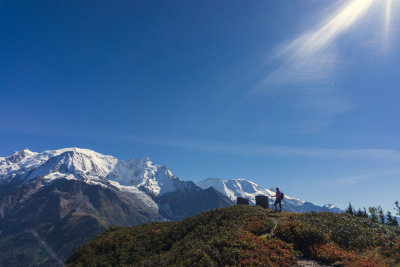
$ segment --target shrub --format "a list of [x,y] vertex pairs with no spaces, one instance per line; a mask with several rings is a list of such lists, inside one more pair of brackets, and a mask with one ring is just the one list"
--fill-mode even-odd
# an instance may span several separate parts
[[277,227],[275,236],[289,243],[293,243],[296,249],[300,251],[306,256],[311,257],[326,263],[336,263],[343,266],[393,266],[400,263],[400,229],[397,227],[390,226],[375,222],[370,219],[343,214],[319,213],[310,213],[291,217]]
[[110,229],[83,246],[68,259],[67,264],[71,266],[80,265],[99,265],[170,266],[234,266],[241,265],[240,261],[266,266],[290,266],[295,261],[293,246],[279,241],[262,240],[258,235],[269,233],[274,225],[268,215],[268,211],[260,207],[238,206],[213,210],[177,222],[145,224],[127,229],[122,227]]
[[319,228],[322,231],[333,241],[342,248],[362,251],[369,248],[383,246],[388,242],[391,242],[395,237],[400,235],[400,229],[398,229],[381,224],[365,218],[361,218],[344,214],[320,213],[310,213],[309,214],[305,214],[296,217],[296,220],[312,224]]
[[383,263],[376,260],[365,257],[360,256],[353,252],[343,250],[343,249],[332,243],[327,243],[329,244],[325,244],[318,246],[313,246],[311,250],[311,254],[313,258],[323,263],[329,264],[333,264],[343,266],[350,266],[371,267],[377,267],[384,266]]
[[235,241],[235,246],[239,251],[238,255],[237,262],[241,266],[293,266],[296,262],[295,252],[293,246],[278,239],[264,240],[251,234],[252,233],[246,233],[238,237]]
[[387,245],[383,250],[383,255],[392,259],[392,261],[396,264],[400,264],[400,239],[396,239],[389,243]]
[[308,256],[310,253],[310,247],[314,245],[319,245],[328,242],[327,236],[319,229],[315,227],[308,223],[299,221],[286,221],[279,224],[275,231],[274,236],[288,243],[292,243],[295,249],[301,251],[304,255]]
[[242,225],[244,230],[250,231],[252,233],[258,236],[262,235],[263,234],[270,233],[274,226],[274,224],[270,218],[268,218],[264,213],[264,216],[252,216],[244,220],[243,224]]
[[[400,262],[400,228],[374,222],[369,219],[343,214],[321,213],[310,213],[287,216],[286,213],[273,213],[259,207],[241,206],[235,206],[227,208],[217,209],[178,222],[158,223],[146,224],[130,228],[116,227],[110,229],[81,247],[68,259],[67,266],[117,266],[122,265],[135,266],[292,266],[296,260],[296,256],[300,252],[305,256],[330,264],[345,266],[373,267],[378,266],[397,266]],[[286,217],[276,228],[272,238],[268,235],[273,227],[271,217],[279,218]]]

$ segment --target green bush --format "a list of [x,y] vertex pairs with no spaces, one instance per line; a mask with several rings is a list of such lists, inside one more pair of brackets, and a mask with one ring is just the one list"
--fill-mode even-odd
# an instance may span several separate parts
[[299,221],[309,223],[316,226],[322,231],[328,235],[330,239],[342,248],[362,251],[368,248],[375,247],[384,247],[400,235],[400,228],[393,227],[374,222],[369,219],[345,214],[319,213],[309,213],[295,218]]
[[274,224],[270,218],[265,214],[261,214],[263,215],[256,216],[252,216],[244,220],[242,224],[243,228],[248,231],[258,236],[268,233],[270,233],[274,226]]
[[[286,242],[294,244],[295,249],[300,251],[306,256],[329,264],[336,261],[345,262],[344,266],[383,266],[387,265],[392,266],[400,263],[400,228],[386,225],[373,221],[367,218],[362,218],[346,214],[318,213],[313,212],[289,217],[278,226],[275,232],[275,236]],[[374,257],[361,255],[375,255]]]
[[318,228],[309,223],[295,220],[289,221],[291,220],[280,223],[275,231],[274,236],[288,243],[292,243],[295,249],[302,252],[307,257],[310,253],[310,247],[313,245],[317,245],[324,244],[328,242],[328,238],[324,232]]

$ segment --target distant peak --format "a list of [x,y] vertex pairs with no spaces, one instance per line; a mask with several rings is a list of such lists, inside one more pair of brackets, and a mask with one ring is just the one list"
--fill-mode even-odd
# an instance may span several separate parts
[[92,150],[88,149],[79,148],[75,147],[69,147],[71,148],[66,148],[55,150],[56,151],[61,153],[68,152],[74,152],[86,154],[90,154],[95,153],[100,154]]
[[60,155],[66,152],[69,152],[73,154],[77,153],[78,154],[85,154],[86,156],[93,157],[111,157],[115,158],[113,156],[105,155],[90,149],[73,147],[69,147],[71,148],[63,148],[61,149],[44,151],[44,153],[52,154],[53,155]]
[[332,203],[327,203],[329,204],[326,204],[323,206],[329,209],[335,208],[336,206]]
[[35,155],[38,153],[33,152],[26,148],[27,149],[22,149],[24,150],[14,152],[12,155],[7,158],[10,161],[14,163],[21,161],[23,159],[33,155]]
[[31,151],[27,148],[24,149],[20,151],[15,152],[12,154],[17,154],[15,153],[20,154],[24,154],[29,155],[34,154],[36,153]]

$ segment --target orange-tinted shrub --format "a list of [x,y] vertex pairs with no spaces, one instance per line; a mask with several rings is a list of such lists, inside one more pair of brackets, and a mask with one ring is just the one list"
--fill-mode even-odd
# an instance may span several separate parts
[[274,225],[272,221],[272,220],[265,216],[252,216],[246,219],[245,219],[242,225],[243,229],[249,231],[258,236],[263,234],[270,233]]
[[296,263],[296,259],[294,250],[292,245],[277,239],[274,239],[266,241],[250,233],[246,232],[241,235],[234,241],[235,247],[239,249],[239,253],[237,255],[240,257],[237,259],[240,266],[291,266]]
[[336,245],[332,243],[331,243],[321,245],[317,246],[313,246],[310,250],[311,252],[311,256],[315,259],[324,263],[330,264],[334,263],[338,264],[342,266],[361,267],[381,267],[385,265],[377,260],[371,259],[358,255],[354,252],[346,251],[342,249]]

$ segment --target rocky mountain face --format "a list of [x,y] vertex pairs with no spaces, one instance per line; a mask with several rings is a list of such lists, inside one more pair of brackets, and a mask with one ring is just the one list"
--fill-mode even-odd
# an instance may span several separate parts
[[10,266],[61,265],[68,255],[78,247],[109,227],[114,225],[131,226],[154,221],[176,220],[195,215],[205,210],[232,205],[231,200],[214,189],[203,189],[191,182],[186,182],[175,176],[167,167],[153,164],[148,157],[124,161],[84,149],[72,148],[37,153],[26,150],[15,153],[8,157],[0,158],[0,266]]
[[1,187],[0,196],[1,205],[0,210],[1,217],[0,222],[1,233],[0,238],[0,266],[59,265],[78,247],[111,226],[118,225],[131,226],[153,221],[166,220],[158,214],[158,210],[144,205],[141,200],[129,193],[111,189],[97,185],[93,185],[77,180],[57,179],[44,187],[40,179],[28,184],[9,187]]
[[187,187],[182,190],[166,193],[162,195],[157,198],[157,202],[160,208],[160,214],[167,218],[174,220],[181,219],[183,214],[183,217],[190,217],[198,214],[204,211],[209,210],[212,204],[212,208],[220,208],[229,206],[234,205],[232,201],[214,188],[201,189],[201,188],[192,183],[191,187]]

